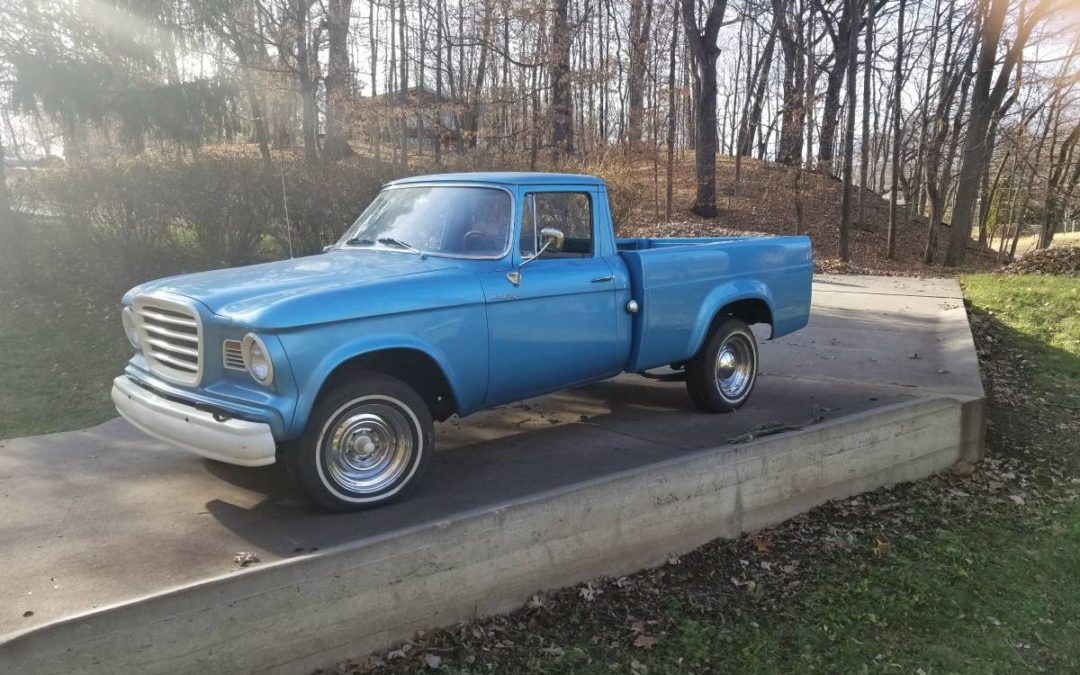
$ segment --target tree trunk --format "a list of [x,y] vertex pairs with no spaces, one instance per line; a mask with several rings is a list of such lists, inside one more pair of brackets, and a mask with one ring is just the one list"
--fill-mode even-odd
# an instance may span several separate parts
[[261,100],[255,86],[252,71],[248,63],[246,49],[241,44],[237,53],[238,60],[243,76],[244,87],[252,116],[252,122],[255,140],[259,148],[260,154],[264,167],[268,171],[272,169],[272,162],[269,144],[269,134]]
[[352,0],[327,0],[326,25],[328,44],[327,72],[324,82],[326,93],[326,114],[324,155],[326,159],[335,160],[351,155],[352,150],[348,143],[348,131],[346,123],[348,91],[350,72],[348,46],[348,34]]
[[[370,97],[374,98],[378,94],[377,79],[378,51],[379,41],[376,36],[376,28],[377,6],[376,0],[369,0],[368,15],[369,43],[369,58],[370,78],[371,88]],[[437,20],[442,21],[441,12]]]
[[308,46],[308,12],[311,4],[310,0],[293,0],[293,16],[296,45],[296,63],[302,108],[301,123],[303,143],[306,161],[312,162],[317,159],[317,117],[318,113],[316,97],[317,84],[314,79]]
[[[819,132],[818,171],[827,174],[833,174],[834,149],[840,109],[840,96],[849,58],[851,58],[852,44],[850,38],[851,18],[845,9],[837,23],[837,29],[833,35],[834,55],[834,62],[828,74],[826,91]],[[828,21],[829,17],[823,17]]]
[[805,104],[805,46],[803,42],[803,33],[801,25],[793,25],[791,11],[794,7],[792,0],[773,0],[773,9],[779,23],[779,35],[784,57],[784,69],[781,131],[777,153],[777,161],[786,165],[801,164],[804,138]]
[[628,120],[626,137],[631,151],[640,150],[644,115],[644,83],[650,32],[651,28],[653,4],[653,0],[630,0],[630,49],[627,86]]
[[443,123],[443,28],[444,0],[437,0],[436,5],[436,95],[434,133],[434,143],[433,148],[435,165],[440,168],[442,164],[442,141],[445,130]]
[[400,161],[403,166],[408,166],[408,156],[409,130],[408,121],[411,113],[406,98],[409,89],[408,80],[408,54],[406,38],[407,34],[407,19],[404,0],[400,0],[398,4],[399,19],[398,24],[398,42],[401,54],[398,64],[399,70],[398,94],[400,117]]
[[984,17],[980,38],[979,59],[971,101],[971,108],[955,202],[949,243],[945,259],[946,266],[957,267],[964,262],[968,242],[970,238],[974,205],[979,193],[979,180],[988,159],[986,151],[990,123],[999,110],[1014,71],[1033,28],[1046,14],[1054,3],[1050,0],[1041,0],[1026,13],[1000,65],[997,52],[1009,4],[1008,0],[980,0],[980,8]]
[[739,128],[736,151],[737,159],[742,156],[750,156],[752,151],[754,134],[761,125],[762,111],[765,103],[767,86],[779,28],[779,22],[775,17],[772,29],[761,56],[755,66],[752,80],[753,86],[747,93],[747,104],[743,119]]
[[676,99],[675,95],[676,57],[678,40],[679,12],[673,1],[672,34],[669,58],[668,84],[667,147],[666,192],[665,221],[670,223],[673,213],[673,194],[674,152],[676,137]]
[[895,85],[893,103],[893,141],[891,163],[891,182],[889,215],[887,237],[887,258],[891,260],[895,258],[896,234],[899,219],[897,203],[900,173],[900,153],[902,142],[902,98],[903,80],[904,24],[906,4],[906,0],[899,0],[899,7],[897,43],[897,51],[894,66]]
[[[1055,161],[1053,150],[1055,144],[1051,144],[1051,164],[1044,203],[1042,225],[1037,246],[1040,250],[1047,248],[1051,245],[1059,223],[1063,216],[1064,204],[1062,184],[1067,171],[1070,166],[1073,151],[1080,137],[1080,123],[1077,123],[1059,148]],[[1057,137],[1057,128],[1053,135]],[[1077,182],[1074,176],[1073,185]]]
[[551,86],[552,138],[553,150],[556,155],[572,155],[574,147],[570,58],[571,38],[568,23],[568,0],[555,0],[555,11],[550,36],[551,54],[549,63]]
[[[849,35],[848,53],[853,56],[847,59],[846,68],[846,105],[847,109],[845,127],[843,169],[843,184],[839,238],[839,254],[842,261],[846,262],[850,259],[849,240],[852,206],[854,137],[856,113],[857,71],[857,59],[853,57],[857,50],[858,30],[850,30]],[[859,0],[845,0],[851,23],[858,27]],[[900,0],[902,16],[904,0]]]
[[712,0],[703,30],[698,29],[695,0],[682,0],[682,17],[687,43],[693,60],[696,94],[694,107],[696,196],[691,210],[699,216],[712,217],[717,216],[715,169],[718,143],[716,106],[717,90],[716,60],[720,52],[717,42],[717,37],[726,7],[727,0]]
[[874,0],[870,0],[866,25],[863,82],[862,129],[860,156],[860,174],[858,212],[858,223],[860,228],[870,229],[866,219],[865,210],[867,198],[867,182],[868,178],[871,136],[870,130],[871,91],[874,57],[873,42],[876,4]]
[[481,94],[486,74],[489,50],[487,46],[490,39],[492,23],[493,10],[486,1],[483,8],[482,40],[479,47],[480,51],[475,80],[467,95],[467,105],[464,116],[462,127],[463,132],[466,136],[466,142],[469,148],[477,147],[479,124]]

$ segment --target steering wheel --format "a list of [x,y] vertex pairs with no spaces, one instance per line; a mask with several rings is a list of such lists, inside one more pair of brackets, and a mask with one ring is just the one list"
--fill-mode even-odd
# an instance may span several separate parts
[[463,235],[463,246],[466,251],[481,250],[493,250],[497,248],[497,241],[494,236],[486,232],[479,230],[472,230]]

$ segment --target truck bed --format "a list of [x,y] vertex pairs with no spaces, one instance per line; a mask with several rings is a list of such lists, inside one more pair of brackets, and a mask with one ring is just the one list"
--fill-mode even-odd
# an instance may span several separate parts
[[627,369],[633,372],[686,361],[695,353],[704,339],[713,318],[724,306],[736,301],[759,300],[767,304],[771,313],[772,337],[787,334],[806,325],[809,313],[812,275],[811,245],[808,236],[774,237],[656,238],[616,239],[616,245],[629,270],[632,296],[642,307],[634,317],[632,349]]
[[616,246],[619,251],[639,251],[660,248],[680,247],[722,243],[752,239],[754,237],[733,237],[708,237],[694,238],[688,237],[674,238],[616,238]]

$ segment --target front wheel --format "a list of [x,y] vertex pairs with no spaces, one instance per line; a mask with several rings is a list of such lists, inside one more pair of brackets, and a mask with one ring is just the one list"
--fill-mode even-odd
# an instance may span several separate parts
[[758,361],[758,354],[755,336],[746,323],[731,316],[722,320],[715,326],[698,352],[686,365],[686,384],[689,395],[698,407],[707,412],[728,412],[736,410],[749,398],[756,380]]
[[434,442],[433,420],[427,405],[413,389],[398,379],[380,374],[359,374],[352,382],[340,384],[321,396],[314,409],[304,434],[287,452],[287,462],[292,476],[311,500],[325,509],[338,512],[353,511],[385,504],[405,497],[410,493],[430,463]]

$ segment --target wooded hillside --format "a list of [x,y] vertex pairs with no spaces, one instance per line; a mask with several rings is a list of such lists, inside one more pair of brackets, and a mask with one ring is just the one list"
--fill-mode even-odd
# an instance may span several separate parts
[[[1058,231],[1076,229],[1080,175],[1080,10],[1067,0],[482,0],[8,0],[0,6],[0,166],[10,177],[0,181],[0,237],[17,244],[19,228],[36,219],[81,214],[129,242],[151,211],[167,228],[222,229],[197,241],[228,262],[247,258],[229,252],[237,240],[253,251],[266,234],[291,247],[291,224],[248,233],[240,222],[281,209],[302,185],[325,197],[337,163],[373,183],[399,175],[450,168],[550,168],[601,172],[624,199],[628,227],[670,234],[729,229],[812,233],[820,256],[863,264],[970,264],[968,251],[1005,260],[1028,232],[1047,248]],[[179,206],[185,199],[239,204],[235,220]],[[124,186],[126,210],[98,203],[118,179]],[[334,204],[334,221],[319,224],[330,233],[362,205]],[[191,193],[165,196],[184,175]],[[65,190],[68,179],[93,189]],[[356,200],[373,187],[343,192]]]

